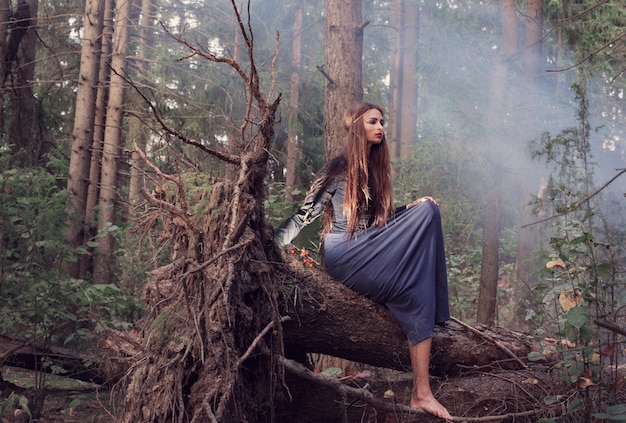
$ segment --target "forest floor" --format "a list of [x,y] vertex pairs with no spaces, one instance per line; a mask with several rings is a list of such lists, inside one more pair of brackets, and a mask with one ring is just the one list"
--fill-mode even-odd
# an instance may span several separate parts
[[[344,418],[349,422],[394,423],[402,423],[431,421],[431,416],[404,416],[388,412],[382,412],[364,404],[363,401],[353,401],[345,408],[340,406],[340,398],[331,390],[313,386],[299,379],[285,380],[289,390],[289,398],[279,402],[274,421],[281,423],[327,423],[344,422]],[[114,423],[113,406],[110,401],[110,392],[95,385],[67,378],[47,376],[46,387],[47,393],[41,417],[30,421],[36,423]],[[408,403],[411,387],[411,373],[391,371],[384,369],[371,368],[363,373],[367,376],[344,382],[351,386],[366,386],[378,398],[393,395],[393,399],[401,403]],[[26,414],[17,406],[18,400],[0,397],[0,423],[24,423],[29,421]],[[6,381],[27,389],[35,386],[36,372],[6,366],[1,372]]]
[[[45,383],[47,393],[41,415],[38,419],[29,420],[33,423],[112,423],[115,421],[109,411],[109,390],[103,390],[100,386],[68,378],[56,377],[48,374]],[[20,423],[29,421],[25,408],[18,405],[20,399],[15,397],[9,400],[3,396],[0,399],[0,423]],[[36,384],[37,372],[11,367],[3,367],[2,376],[6,381],[26,389],[33,388]]]

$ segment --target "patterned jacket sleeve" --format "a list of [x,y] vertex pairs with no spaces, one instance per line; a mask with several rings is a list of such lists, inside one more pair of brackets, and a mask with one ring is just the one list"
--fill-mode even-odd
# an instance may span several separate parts
[[317,191],[308,195],[300,209],[293,215],[282,223],[275,231],[275,241],[278,247],[283,248],[290,246],[292,242],[304,227],[312,222],[323,213],[325,207],[331,200],[336,190],[336,181],[333,181],[326,186],[321,188]]

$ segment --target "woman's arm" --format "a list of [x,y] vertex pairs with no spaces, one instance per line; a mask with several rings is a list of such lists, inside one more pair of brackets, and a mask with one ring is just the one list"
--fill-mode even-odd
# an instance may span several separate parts
[[302,207],[293,215],[282,223],[275,231],[275,242],[281,248],[289,247],[293,241],[304,227],[313,221],[322,214],[326,205],[330,201],[336,190],[336,184],[331,183],[329,187],[322,187],[319,192],[308,195]]

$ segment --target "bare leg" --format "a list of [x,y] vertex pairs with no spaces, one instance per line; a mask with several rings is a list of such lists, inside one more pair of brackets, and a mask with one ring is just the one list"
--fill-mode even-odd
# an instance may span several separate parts
[[413,392],[410,404],[411,408],[419,408],[424,411],[446,420],[453,420],[446,408],[435,399],[430,386],[429,375],[429,367],[432,338],[428,338],[414,345],[409,342],[409,349],[413,373],[413,382],[414,380]]

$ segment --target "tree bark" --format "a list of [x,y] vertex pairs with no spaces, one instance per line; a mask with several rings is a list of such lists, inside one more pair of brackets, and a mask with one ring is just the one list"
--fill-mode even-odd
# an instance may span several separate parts
[[[375,366],[400,370],[411,369],[406,336],[392,314],[384,307],[371,301],[349,289],[320,269],[309,269],[295,256],[282,255],[293,278],[295,284],[285,283],[284,291],[297,294],[292,297],[288,295],[284,298],[283,313],[292,318],[284,324],[284,339],[286,351],[297,357],[304,352],[321,353]],[[451,320],[446,327],[438,327],[433,342],[432,363],[437,374],[454,374],[464,368],[475,366],[481,367],[496,365],[511,369],[520,368],[533,347],[524,334],[501,328],[485,327],[480,325],[472,327]]]
[[299,87],[299,78],[301,55],[302,8],[302,2],[301,0],[296,3],[297,8],[293,28],[294,32],[292,46],[292,66],[288,120],[287,155],[285,189],[285,202],[290,205],[293,201],[293,192],[295,188],[295,183],[296,165],[298,153],[297,136],[299,126],[298,119]]
[[[280,290],[286,293],[280,302],[280,314],[290,318],[282,325],[286,356],[300,358],[305,353],[322,353],[377,367],[399,370],[410,369],[406,336],[393,316],[388,310],[347,288],[320,269],[305,267],[298,257],[283,254],[284,264],[276,264],[276,278],[285,281]],[[504,328],[467,324],[454,320],[445,327],[436,328],[433,344],[432,362],[434,375],[454,376],[470,368],[518,370],[526,366],[528,354],[539,347],[528,335]],[[58,346],[48,347],[5,337],[0,340],[0,363],[34,369],[41,357],[46,357],[66,370],[60,375],[101,384],[117,382],[132,366],[130,356],[146,353],[138,342],[139,332],[130,335],[110,332],[97,342],[98,350],[80,353]],[[152,272],[155,279],[144,289],[145,301],[153,307],[176,292],[179,283],[166,277],[177,263]],[[137,325],[140,331],[148,330],[142,325],[149,324],[150,320],[144,320]],[[559,356],[555,353],[548,356],[548,361],[554,362]],[[87,369],[84,365],[85,360],[96,363]]]
[[326,0],[325,13],[325,33],[324,62],[323,73],[326,78],[324,97],[324,111],[325,157],[326,161],[342,153],[344,136],[343,118],[345,112],[353,103],[362,99],[362,55],[363,29],[368,23],[362,21],[361,0]]
[[125,81],[128,58],[131,21],[132,0],[125,0],[117,3],[118,8],[115,23],[113,48],[111,64],[112,72],[110,79],[109,95],[107,107],[101,170],[98,221],[98,231],[106,233],[98,239],[97,253],[94,263],[94,283],[115,283],[115,276],[112,267],[115,244],[114,236],[106,229],[116,222],[118,179],[118,163],[122,148],[122,134],[125,100],[125,93],[126,85]]
[[488,188],[483,199],[483,231],[481,272],[478,303],[477,308],[477,321],[482,324],[493,325],[495,321],[499,268],[499,249],[501,189],[501,184],[503,175],[502,168],[504,153],[507,149],[505,133],[506,99],[509,73],[509,59],[517,50],[517,43],[518,39],[515,4],[514,0],[501,0],[501,15],[502,47],[501,51],[495,58],[491,79],[489,106],[486,110],[484,124],[486,129],[488,150],[484,151],[488,165],[486,178],[489,182],[484,185]]
[[[10,0],[0,0],[0,68],[2,72],[2,88],[0,92],[4,96],[6,79],[8,74],[7,53],[7,45],[9,33],[10,11]],[[0,109],[0,113],[4,114],[4,111]],[[3,122],[2,118],[0,122]]]
[[400,53],[402,57],[402,67],[400,95],[401,95],[397,111],[400,115],[397,135],[397,141],[399,148],[398,157],[407,157],[410,155],[412,146],[417,138],[417,109],[418,87],[417,78],[419,61],[417,47],[419,43],[419,33],[420,11],[417,2],[404,0],[402,4],[401,48]]
[[[499,243],[500,221],[500,205],[499,190],[497,186],[488,189],[490,196],[486,197],[486,204],[483,213],[483,231],[482,250],[481,267],[479,291],[477,307],[477,322],[486,325],[493,326],[495,322],[495,318],[497,309],[497,299],[499,268]],[[493,175],[496,171],[490,169]]]
[[[111,59],[114,9],[114,0],[102,0],[103,25],[101,33],[100,51],[94,114],[92,143],[90,148],[91,156],[90,160],[89,179],[85,208],[85,215],[84,244],[96,237],[98,229],[97,224],[97,211],[96,207],[99,201],[102,157],[106,117],[106,108],[109,94],[110,64]],[[81,258],[80,277],[93,273],[93,254],[85,254]],[[93,253],[93,247],[89,251]]]
[[[138,47],[135,74],[140,78],[145,79],[149,79],[148,68],[148,52],[154,42],[155,26],[155,6],[153,0],[144,0],[139,4],[134,5],[141,7],[138,41]],[[137,152],[133,152],[131,158],[131,164],[128,199],[128,215],[132,221],[136,213],[135,208],[142,198],[141,193],[141,188],[145,185],[143,168],[142,170],[143,162]],[[144,151],[148,140],[148,136],[143,125],[143,119],[136,117],[131,118],[129,132],[134,135],[131,137],[140,150]],[[137,102],[140,108],[145,109],[137,112],[143,116],[148,109],[141,102]]]
[[403,56],[401,52],[402,8],[403,0],[390,0],[390,31],[389,35],[390,75],[389,81],[387,118],[388,126],[386,134],[389,145],[390,154],[392,158],[400,158],[400,138],[398,135],[400,132],[401,114],[399,112],[399,106],[402,96],[402,62]]
[[[82,245],[84,238],[83,230],[86,218],[85,211],[91,156],[90,148],[92,144],[96,94],[98,81],[99,59],[103,21],[103,2],[95,0],[88,0],[85,5],[85,10],[83,31],[84,35],[82,47],[76,101],[74,125],[72,135],[72,142],[67,186],[68,194],[68,222],[70,229],[67,240],[70,246],[75,247]],[[80,277],[80,262],[66,264],[71,277]]]
[[19,162],[24,166],[31,166],[38,163],[43,151],[43,137],[41,133],[42,126],[38,120],[38,102],[33,94],[33,82],[35,78],[36,51],[38,38],[35,29],[37,25],[38,0],[18,0],[17,9],[12,17],[13,21],[10,27],[5,60],[5,82],[7,76],[11,78],[12,88],[10,92],[10,105],[4,109],[13,111],[7,118],[8,126],[8,143],[11,147],[13,160]]
[[[534,217],[531,212],[531,206],[535,193],[540,192],[540,179],[536,172],[527,172],[527,176],[521,179],[519,186],[521,193],[518,204],[521,210],[520,224],[517,233],[517,250],[515,268],[517,282],[514,287],[514,295],[521,298],[530,286],[534,285],[537,279],[534,263],[535,255],[535,249],[538,244],[538,234],[536,228],[523,226],[533,221]],[[526,11],[523,16],[525,25],[524,66],[524,84],[526,88],[525,92],[529,94],[525,101],[528,108],[535,109],[541,107],[543,96],[540,82],[544,81],[547,74],[542,67],[543,60],[542,49],[543,25],[543,0],[526,0]],[[514,316],[516,320],[514,324],[519,328],[526,326],[525,311],[520,305],[515,312]],[[536,124],[531,121],[528,125]]]
[[527,77],[535,78],[541,76],[544,71],[541,67],[543,57],[542,52],[543,24],[543,0],[526,0],[526,12],[524,16],[525,26],[524,67],[524,72]]

